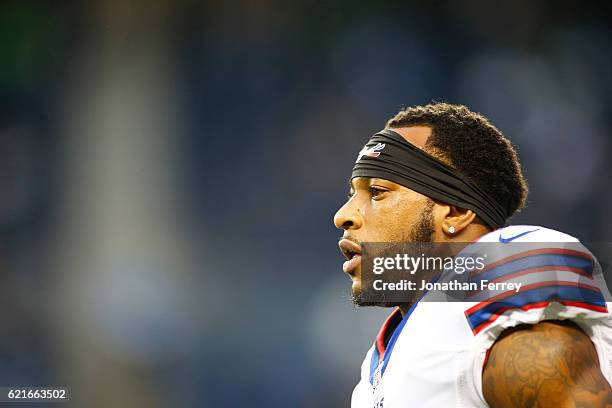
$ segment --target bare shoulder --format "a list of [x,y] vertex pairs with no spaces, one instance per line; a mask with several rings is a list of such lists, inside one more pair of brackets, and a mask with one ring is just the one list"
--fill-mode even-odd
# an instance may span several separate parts
[[601,372],[595,347],[586,334],[576,325],[567,321],[547,321],[532,325],[522,325],[505,331],[493,345],[483,375],[483,393],[488,404],[493,408],[512,407],[577,407],[612,407],[612,389]]

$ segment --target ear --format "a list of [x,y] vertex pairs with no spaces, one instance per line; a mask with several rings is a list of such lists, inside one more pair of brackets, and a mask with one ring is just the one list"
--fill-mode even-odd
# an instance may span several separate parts
[[472,210],[465,209],[447,204],[441,204],[437,215],[441,217],[441,227],[444,234],[450,238],[458,236],[461,232],[467,228],[470,224],[474,222],[477,216]]

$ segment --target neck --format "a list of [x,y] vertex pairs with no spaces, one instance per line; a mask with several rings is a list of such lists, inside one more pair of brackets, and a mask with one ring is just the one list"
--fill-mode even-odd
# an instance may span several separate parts
[[402,304],[398,306],[402,315],[402,317],[405,317],[413,303],[405,303],[407,304]]

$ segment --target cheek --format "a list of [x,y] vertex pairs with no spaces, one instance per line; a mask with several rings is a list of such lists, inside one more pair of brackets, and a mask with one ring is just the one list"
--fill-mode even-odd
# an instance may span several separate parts
[[370,238],[372,242],[394,242],[401,241],[407,238],[421,213],[421,206],[419,201],[411,200],[400,197],[389,199],[373,204],[369,210],[369,215],[366,223]]

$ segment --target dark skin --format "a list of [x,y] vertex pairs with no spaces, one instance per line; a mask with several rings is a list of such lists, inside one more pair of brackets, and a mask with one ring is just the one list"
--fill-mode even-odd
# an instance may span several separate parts
[[[483,371],[483,392],[488,405],[494,408],[537,407],[607,407],[612,408],[612,389],[602,374],[594,345],[583,331],[572,323],[557,321],[516,327],[505,331],[491,348],[489,359]],[[384,179],[358,177],[352,180],[349,201],[335,214],[334,221],[336,227],[344,231],[343,237],[354,242],[395,242],[408,241],[412,230],[418,222],[428,201],[426,197],[410,189]],[[468,242],[475,241],[490,231],[471,210],[467,210],[434,201],[432,242]],[[393,129],[414,145],[423,149],[432,129],[426,126],[413,126],[404,128]],[[353,293],[359,293],[361,289],[359,265],[350,272]],[[404,315],[411,305],[404,304],[398,306]],[[448,233],[451,226],[456,230],[454,234]]]
[[612,407],[612,393],[609,385],[601,372],[598,357],[594,346],[586,334],[577,326],[571,322],[552,321],[531,325],[525,325],[506,330],[493,346],[483,376],[483,394],[491,407],[540,407],[579,408]]
[[[359,177],[351,181],[349,200],[339,209],[334,218],[335,227],[344,230],[343,237],[355,242],[408,242],[411,230],[417,225],[422,213],[428,202],[427,197],[406,187],[384,179]],[[445,242],[450,241],[465,242],[474,241],[489,231],[486,227],[477,222],[475,212],[436,202],[433,209],[434,224],[436,227],[432,237],[434,242]],[[401,129],[394,129],[417,147],[422,148],[431,132],[430,127],[420,126],[413,126]],[[361,291],[360,266],[349,274],[353,282],[352,289],[355,294]],[[409,308],[410,304],[399,306],[404,314]],[[451,225],[457,230],[454,235],[448,232]]]

